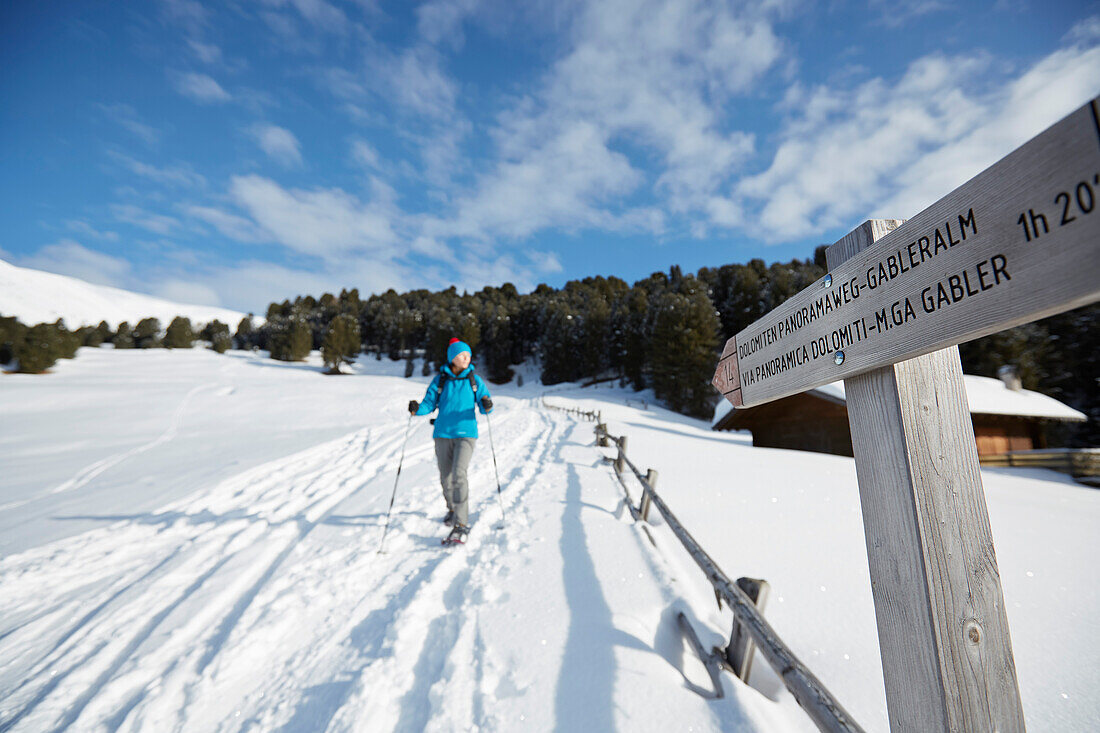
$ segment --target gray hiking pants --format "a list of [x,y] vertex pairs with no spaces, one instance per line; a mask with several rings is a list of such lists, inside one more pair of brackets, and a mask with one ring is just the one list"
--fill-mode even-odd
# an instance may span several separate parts
[[467,471],[476,443],[476,438],[435,438],[435,447],[443,494],[449,510],[454,511],[456,523],[468,526],[468,490]]

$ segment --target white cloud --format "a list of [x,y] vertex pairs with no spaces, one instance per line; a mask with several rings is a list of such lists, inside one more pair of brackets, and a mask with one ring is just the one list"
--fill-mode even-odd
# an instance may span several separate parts
[[156,128],[142,121],[132,106],[124,104],[99,104],[99,108],[111,119],[149,145],[152,145],[159,141],[160,133]]
[[454,285],[457,289],[474,292],[488,285],[499,286],[509,281],[521,292],[533,290],[539,280],[535,268],[523,264],[509,253],[497,256],[483,257],[469,255],[441,270],[432,273],[427,284],[438,289]]
[[591,123],[576,121],[572,126],[556,131],[556,135],[518,160],[499,163],[492,174],[483,178],[475,195],[457,200],[457,216],[449,220],[430,219],[425,222],[425,231],[429,236],[460,237],[483,239],[496,235],[519,238],[549,227],[577,228],[586,226],[611,229],[623,227],[621,219],[598,204],[628,193],[638,186],[642,179],[641,173],[633,168],[626,156],[610,150],[597,127]]
[[203,5],[195,0],[162,0],[162,13],[168,20],[182,26],[188,33],[198,33],[206,25],[209,13]]
[[134,174],[163,185],[187,188],[198,188],[206,185],[206,178],[194,171],[190,166],[179,164],[170,166],[160,167],[145,163],[117,151],[108,151],[109,155]]
[[263,151],[270,157],[286,167],[301,165],[302,161],[299,141],[289,130],[270,124],[258,124],[250,127],[249,132]]
[[270,236],[258,228],[254,222],[245,218],[213,207],[196,205],[184,206],[185,213],[215,227],[219,231],[226,236],[239,242],[260,242],[269,240]]
[[880,13],[879,21],[882,25],[892,28],[897,28],[906,24],[921,16],[951,9],[951,4],[938,0],[871,0],[870,6]]
[[131,272],[131,267],[128,261],[99,252],[85,247],[73,239],[65,238],[55,243],[43,246],[35,254],[18,259],[20,266],[47,271],[78,278],[93,283],[118,287],[124,286]]
[[563,268],[556,254],[549,252],[532,251],[527,251],[527,255],[538,271],[546,273],[555,273],[562,272]]
[[260,261],[247,261],[230,266],[214,268],[191,276],[182,286],[207,289],[225,307],[253,313],[262,317],[268,304],[301,295],[311,294],[316,297],[326,292],[339,293],[341,289],[359,288],[364,297],[371,292],[381,293],[390,288],[402,291],[413,287],[414,280],[407,269],[389,262],[361,258],[327,266],[315,270],[297,269]]
[[174,82],[178,92],[200,103],[206,104],[226,102],[230,100],[231,96],[218,82],[208,75],[195,73],[184,73],[176,75]]
[[1100,40],[1100,15],[1093,15],[1080,21],[1074,25],[1066,36],[1066,40],[1074,44],[1091,45]]
[[222,60],[222,50],[216,45],[200,41],[192,38],[187,41],[190,48],[197,58],[203,62],[209,64],[214,64]]
[[[433,224],[429,234],[475,237],[526,236],[541,228],[639,228],[654,232],[663,231],[672,216],[714,216],[714,224],[725,225],[731,218],[730,206],[716,206],[718,193],[737,173],[754,148],[753,136],[728,127],[735,96],[751,89],[781,58],[784,47],[772,29],[768,11],[720,6],[694,0],[607,0],[585,4],[573,26],[569,48],[528,96],[500,116],[493,137],[499,158],[478,180],[473,192],[454,195],[454,213]],[[657,203],[627,203],[633,195]]]
[[386,259],[398,254],[401,248],[390,223],[393,212],[375,202],[364,203],[340,189],[286,190],[270,179],[254,175],[232,177],[230,188],[231,198],[278,242],[298,252],[329,258],[352,252],[371,252]]
[[325,0],[262,0],[269,6],[281,8],[291,6],[308,22],[315,26],[331,32],[342,33],[348,29],[348,19],[346,14],[339,8]]
[[364,166],[372,168],[377,168],[379,164],[379,156],[377,150],[368,143],[362,140],[353,140],[351,146],[351,153],[354,160]]
[[914,215],[988,167],[1092,98],[1100,87],[1100,45],[1090,49],[1070,48],[1052,53],[982,102],[986,113],[967,134],[945,146],[924,155],[910,165],[907,180],[892,196],[874,204],[871,215],[879,216],[882,211],[899,211],[904,218]]
[[71,220],[65,223],[69,230],[95,239],[113,241],[118,241],[119,237],[116,232],[107,230],[102,231],[98,230],[88,223],[82,220]]
[[[320,84],[346,103],[344,107],[358,122],[391,124],[399,117],[397,131],[420,156],[422,177],[432,185],[447,187],[465,164],[461,146],[474,127],[458,108],[459,86],[444,68],[444,59],[437,49],[419,42],[408,48],[396,51],[374,46],[367,54],[362,68],[353,72],[343,68],[330,68],[319,74]],[[380,103],[391,111],[391,117],[383,117],[371,112]]]
[[[172,279],[161,282],[155,289],[154,295],[178,303],[220,307],[222,303],[220,298],[214,289],[206,285],[188,280],[176,279]],[[233,327],[237,324],[229,324]]]
[[460,47],[464,41],[461,27],[462,21],[473,13],[481,3],[481,0],[430,0],[417,8],[418,29],[421,36],[428,42],[434,44],[445,40],[455,47]]
[[390,52],[379,48],[368,56],[366,66],[361,77],[343,77],[342,92],[355,94],[364,90],[369,90],[411,112],[432,119],[449,119],[453,118],[459,85],[442,69],[442,56],[429,45],[419,44],[397,53]]
[[165,235],[170,233],[180,226],[179,220],[169,216],[149,212],[135,205],[127,204],[115,204],[110,207],[113,214],[118,221],[130,224],[154,233]]
[[753,213],[746,228],[753,234],[772,241],[799,239],[837,228],[850,228],[869,215],[907,218],[915,214],[1086,101],[1100,88],[1100,50],[1075,47],[1054,52],[1018,77],[988,92],[976,92],[977,81],[988,78],[989,59],[982,56],[949,57],[930,55],[913,62],[902,78],[892,85],[878,77],[851,89],[818,88],[810,92],[786,125],[771,163],[765,171],[742,179],[735,188],[735,200]]
[[458,247],[450,245],[438,239],[425,236],[420,236],[413,239],[409,246],[410,250],[417,253],[442,262],[453,263],[457,262],[456,251]]

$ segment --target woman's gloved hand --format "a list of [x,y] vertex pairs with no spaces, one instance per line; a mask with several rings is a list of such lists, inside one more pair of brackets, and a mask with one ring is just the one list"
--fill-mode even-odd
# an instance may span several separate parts
[[481,401],[483,408],[487,411],[491,410],[493,406],[492,400],[488,396],[484,396]]
[[419,408],[419,403],[414,400],[410,400],[408,407],[410,414],[415,414]]

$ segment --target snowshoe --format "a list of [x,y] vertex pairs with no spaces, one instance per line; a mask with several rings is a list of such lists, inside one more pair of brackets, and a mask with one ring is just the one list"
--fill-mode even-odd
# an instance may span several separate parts
[[445,546],[450,546],[460,544],[464,544],[469,531],[469,527],[459,524],[455,524],[447,537],[442,540],[442,544]]
[[448,510],[442,522],[447,526],[453,526],[455,520],[455,516],[453,510]]

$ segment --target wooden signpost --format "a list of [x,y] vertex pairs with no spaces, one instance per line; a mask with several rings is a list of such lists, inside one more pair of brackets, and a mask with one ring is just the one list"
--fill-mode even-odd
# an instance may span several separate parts
[[869,220],[826,251],[829,274],[728,341],[714,377],[714,386],[736,407],[757,405],[844,378],[891,725],[894,731],[1023,731],[1024,725],[1009,633],[957,347],[959,343],[1100,299],[1100,104],[1096,98],[910,220]]
[[1100,106],[1095,99],[894,230],[879,231],[880,241],[841,263],[831,263],[828,275],[735,336],[726,345],[713,383],[735,406],[760,404],[1095,301],[1100,293]]

